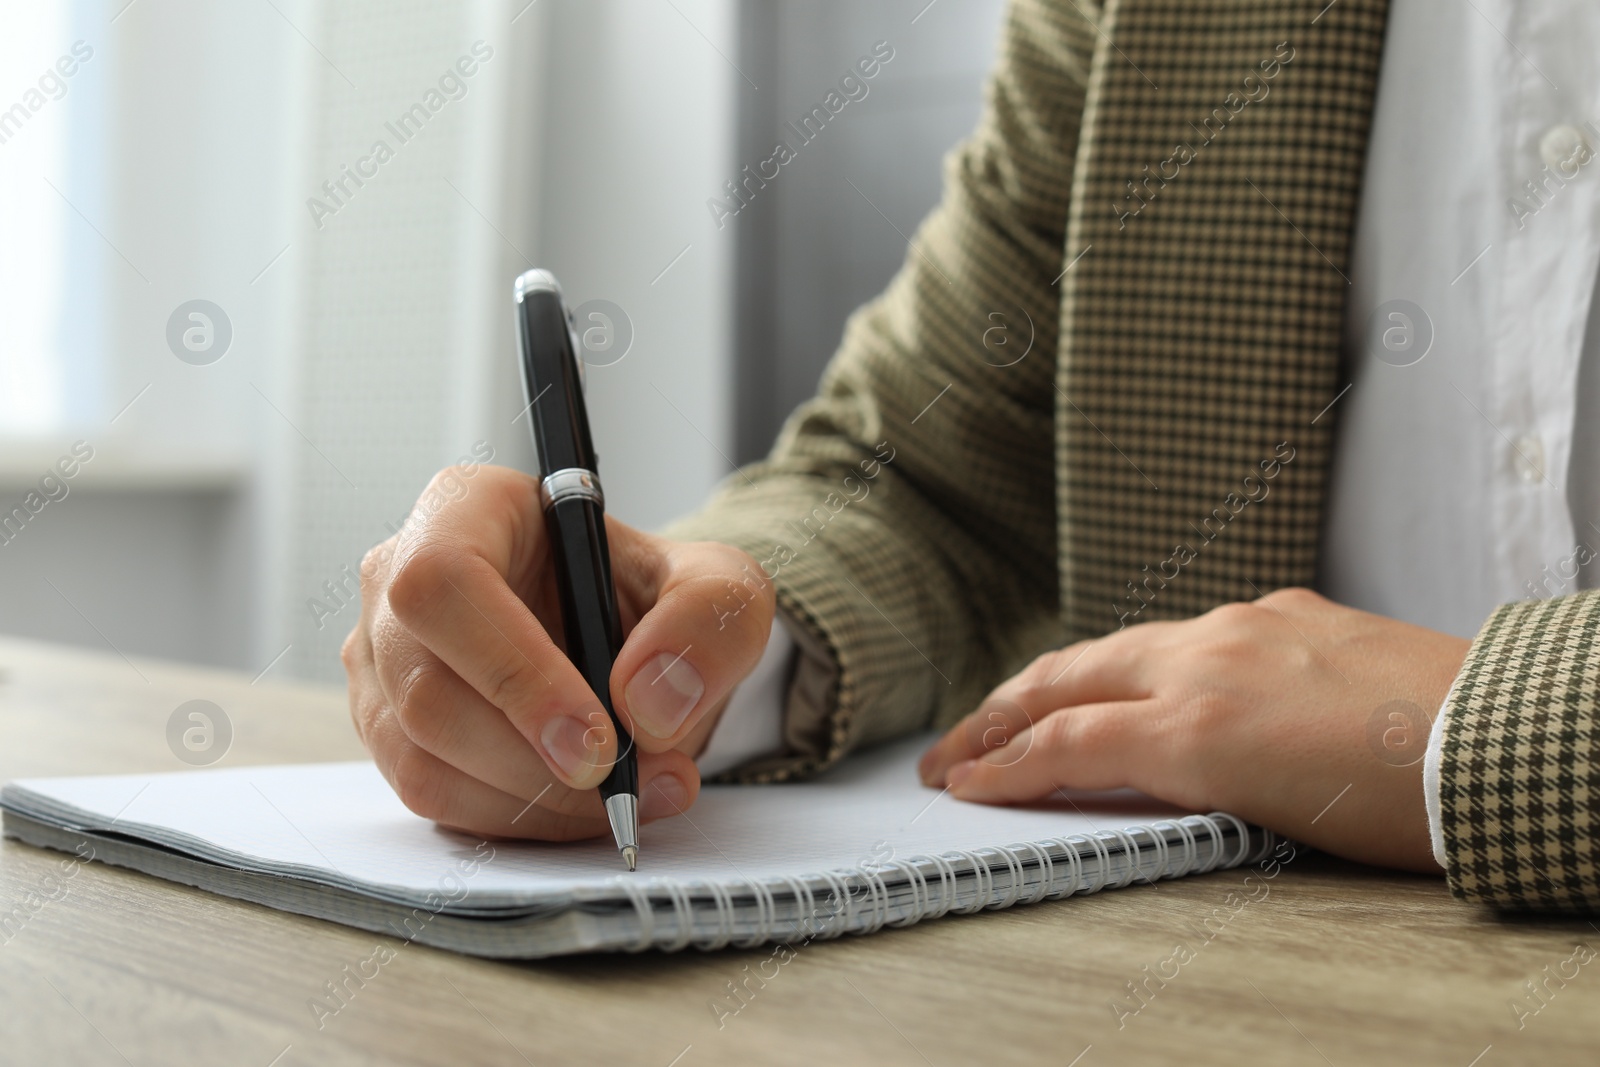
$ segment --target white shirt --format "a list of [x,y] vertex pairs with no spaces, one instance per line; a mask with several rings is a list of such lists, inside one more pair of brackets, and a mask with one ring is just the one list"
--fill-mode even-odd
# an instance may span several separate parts
[[[1600,7],[1591,0],[1392,0],[1350,272],[1352,288],[1345,327],[1354,386],[1342,401],[1325,530],[1320,590],[1337,602],[1458,635],[1472,637],[1496,605],[1534,595],[1547,598],[1591,586],[1593,569],[1576,566],[1600,549],[1600,463],[1594,425],[1600,406],[1594,387],[1578,398],[1579,366],[1600,374],[1600,329],[1588,329],[1600,249],[1600,64]],[[1375,312],[1395,298],[1412,301],[1432,320],[1433,346],[1419,362],[1401,367],[1416,351],[1374,357],[1369,326]],[[1445,714],[1435,716],[1423,772],[1435,859],[1445,863],[1439,803],[1439,764]]]
[[[1352,387],[1338,402],[1338,427],[1318,589],[1339,603],[1462,636],[1473,637],[1496,605],[1532,595],[1547,597],[1594,586],[1600,558],[1600,322],[1589,324],[1600,254],[1600,6],[1592,0],[1392,0],[1351,262],[1346,347]],[[794,642],[777,624],[761,665],[737,690],[698,765],[708,775],[781,749],[781,704]],[[1442,713],[1435,718],[1423,775],[1436,857],[1444,864],[1438,800]]]

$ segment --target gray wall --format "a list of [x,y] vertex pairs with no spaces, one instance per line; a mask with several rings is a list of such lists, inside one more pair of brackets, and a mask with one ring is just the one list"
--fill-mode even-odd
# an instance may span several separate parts
[[[272,389],[269,366],[284,344],[284,264],[261,273],[288,238],[282,232],[300,204],[275,197],[291,164],[293,109],[286,105],[295,59],[281,16],[268,7],[237,10],[199,0],[171,0],[124,9],[116,19],[82,4],[73,32],[95,49],[64,99],[31,121],[64,125],[76,159],[59,172],[26,175],[42,197],[56,198],[46,178],[72,201],[61,239],[68,249],[67,286],[74,295],[60,349],[67,360],[70,424],[30,438],[0,440],[0,508],[10,509],[79,438],[95,449],[64,500],[46,506],[14,541],[0,547],[0,632],[256,671],[263,665],[258,588],[260,550],[268,534],[250,455],[263,424],[250,381]],[[234,339],[223,360],[193,367],[176,359],[164,340],[167,318],[179,304],[195,297],[217,302],[231,318]],[[304,20],[303,4],[288,0],[282,10]]]
[[[609,511],[635,525],[653,529],[692,509],[731,468],[732,242],[713,228],[702,202],[731,172],[736,111],[747,88],[726,57],[735,51],[734,3],[706,0],[640,3],[635,0],[543,0],[549,46],[543,76],[544,107],[537,132],[541,153],[537,261],[558,275],[572,305],[603,299],[618,306],[632,323],[633,345],[621,359],[588,362],[586,391]],[[517,447],[530,449],[525,419]]]
[[[792,144],[797,156],[726,225],[738,241],[739,295],[736,441],[740,462],[764,455],[787,412],[814,393],[821,371],[837,346],[846,316],[881,291],[903,260],[907,239],[939,198],[943,155],[971,130],[980,114],[983,82],[994,57],[1004,0],[812,0],[806,3],[743,0],[740,67],[761,89],[742,87],[740,166],[769,158],[778,139]],[[847,104],[812,141],[803,144],[786,127],[819,103],[847,72],[881,40],[894,49],[894,56],[870,82],[866,97]]]
[[[233,600],[219,598],[219,591],[242,591],[249,562],[240,551],[242,510],[237,494],[219,489],[108,489],[76,486],[64,500],[49,504],[0,553],[0,626],[4,631],[129,655],[149,655],[206,663],[225,663],[248,668],[243,650],[248,646],[250,613]],[[21,500],[30,485],[2,484],[6,508]]]
[[[429,472],[484,436],[505,462],[530,462],[511,363],[505,290],[527,257],[558,270],[576,301],[602,296],[621,305],[635,322],[634,350],[616,366],[590,369],[589,391],[610,494],[621,517],[650,527],[691,508],[732,464],[764,453],[785,413],[811,393],[849,312],[879,291],[899,265],[908,236],[938,197],[941,155],[973,126],[1003,0],[675,0],[542,0],[509,25],[509,9],[488,2],[449,7],[295,0],[238,10],[176,0],[132,7],[96,43],[110,126],[107,203],[98,228],[151,279],[144,282],[89,233],[109,272],[111,361],[99,423],[40,442],[0,442],[0,500],[14,502],[76,437],[91,439],[98,456],[73,491],[0,552],[0,632],[243,669],[333,679],[349,611],[317,629],[305,602],[404,514]],[[470,41],[481,36],[502,50],[472,91],[322,231],[308,229],[303,199]],[[880,39],[896,57],[748,209],[719,229],[705,206],[744,165],[768,157],[781,124],[809,110]],[[167,352],[161,329],[175,304],[195,296],[218,300],[234,320],[235,345],[218,364],[191,368]],[[299,25],[359,87],[358,91],[283,23]]]

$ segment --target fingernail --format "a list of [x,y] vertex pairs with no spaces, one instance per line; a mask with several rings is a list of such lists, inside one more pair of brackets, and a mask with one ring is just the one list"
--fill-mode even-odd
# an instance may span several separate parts
[[937,764],[937,747],[927,751],[921,758],[918,765],[919,777],[924,785],[939,785],[934,774]]
[[965,760],[957,763],[947,770],[945,778],[946,787],[952,790],[958,789],[966,779],[970,777],[977,765],[977,760]]
[[647,783],[640,798],[641,816],[648,819],[666,818],[680,813],[688,806],[688,789],[675,775],[661,774]]
[[586,741],[590,724],[582,719],[563,715],[551,719],[541,730],[540,739],[548,757],[556,764],[556,768],[572,782],[582,782],[593,763],[593,755]]
[[647,662],[634,676],[626,688],[624,695],[628,709],[640,726],[653,737],[663,739],[670,737],[677,731],[704,693],[705,687],[700,675],[684,656],[662,653]]

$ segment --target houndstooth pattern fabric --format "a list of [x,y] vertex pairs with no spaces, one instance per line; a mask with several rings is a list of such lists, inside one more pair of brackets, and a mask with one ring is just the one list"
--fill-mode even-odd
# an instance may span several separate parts
[[[763,562],[801,649],[785,717],[786,756],[750,763],[734,777],[761,782],[811,773],[859,745],[960,718],[996,684],[1042,651],[1148,619],[1183,618],[1284,586],[1313,584],[1337,410],[1347,269],[1387,10],[1384,0],[1120,0],[1013,0],[979,129],[947,159],[944,200],[915,234],[903,268],[882,296],[853,315],[816,396],[789,419],[770,457],[735,474],[706,509],[673,527],[673,536],[733,542]],[[1453,886],[1459,894],[1510,907],[1597,901],[1586,809],[1558,806],[1564,789],[1593,764],[1596,687],[1581,667],[1600,604],[1587,598],[1548,605],[1548,624],[1571,638],[1522,648],[1516,607],[1505,609],[1477,640],[1468,665],[1482,681],[1457,687],[1446,743],[1445,807]],[[1521,730],[1559,702],[1567,734]],[[1539,888],[1530,862],[1548,856],[1556,890]]]
[[1549,910],[1584,910],[1600,905],[1600,843],[1596,840],[1595,805],[1600,793],[1600,725],[1595,708],[1600,689],[1600,656],[1594,655],[1600,631],[1600,594],[1588,593],[1545,601],[1521,601],[1498,608],[1477,638],[1452,691],[1442,754],[1440,799],[1450,882],[1460,896],[1504,907]]
[[853,315],[816,396],[791,415],[768,459],[736,474],[706,510],[668,532],[735,543],[750,552],[774,578],[780,607],[798,626],[802,655],[784,727],[792,758],[752,764],[742,776],[758,781],[814,771],[858,745],[952,720],[971,709],[994,683],[1066,636],[1058,617],[1055,466],[1056,368],[1064,245],[1075,155],[1098,34],[1070,1],[1019,3],[1011,9],[984,117],[974,135],[946,161],[944,201],[916,232],[903,268],[881,297]]
[[[1223,602],[1252,599],[1276,587],[1313,584],[1335,419],[1318,416],[1337,394],[1346,274],[1385,20],[1383,0],[1327,5],[1297,0],[1148,0],[1109,5],[1099,40],[1085,123],[1092,136],[1077,161],[1062,283],[1056,442],[1062,616],[1071,639],[1098,635],[1124,621],[1190,617]],[[1161,578],[1162,564],[1181,542],[1196,555],[1170,582]],[[1234,514],[1225,501],[1260,493],[1268,487],[1272,502]],[[1283,465],[1269,484],[1262,481],[1264,460]]]

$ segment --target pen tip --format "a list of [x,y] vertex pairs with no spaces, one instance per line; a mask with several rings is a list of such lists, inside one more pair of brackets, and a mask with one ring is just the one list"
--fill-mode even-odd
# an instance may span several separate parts
[[638,849],[635,846],[629,845],[624,847],[620,850],[630,872],[636,871]]

